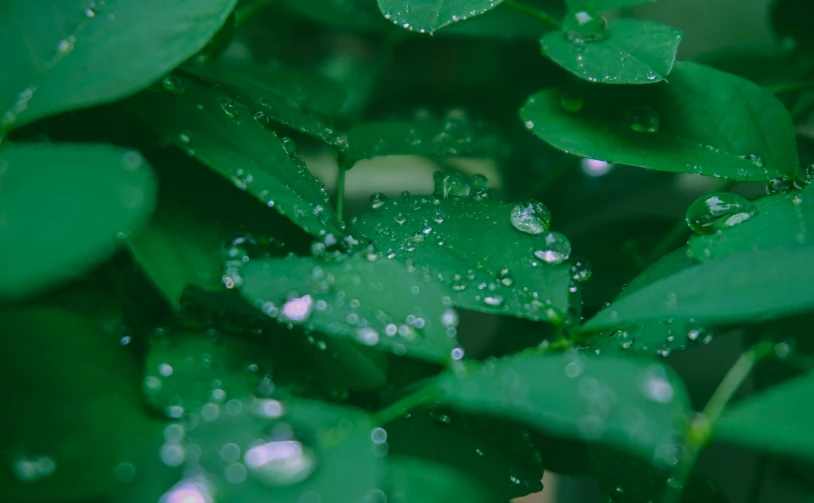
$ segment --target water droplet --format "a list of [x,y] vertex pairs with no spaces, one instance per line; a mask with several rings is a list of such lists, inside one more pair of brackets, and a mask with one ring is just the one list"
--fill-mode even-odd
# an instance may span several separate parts
[[592,274],[592,270],[590,264],[587,260],[581,259],[577,259],[573,261],[571,267],[572,279],[577,282],[581,283],[585,282],[589,280]]
[[382,444],[386,442],[387,438],[387,431],[380,427],[378,427],[373,429],[370,436],[371,440],[374,444]]
[[407,217],[401,212],[399,212],[394,218],[395,222],[400,225],[402,225],[407,221]]
[[758,167],[764,167],[764,161],[762,157],[756,154],[746,154],[739,157],[750,162]]
[[530,130],[534,128],[535,124],[534,121],[530,120],[526,120],[524,124],[526,128],[526,129]]
[[581,11],[571,12],[563,19],[562,28],[567,39],[576,43],[593,42],[604,40],[610,36],[607,21],[601,13],[591,10],[579,10]]
[[549,264],[555,265],[560,263],[569,258],[571,251],[571,245],[568,239],[563,235],[557,232],[549,232],[544,239],[544,245],[541,249],[534,251],[534,256],[543,261]]
[[260,111],[257,111],[252,117],[256,120],[255,121],[264,126],[268,125],[270,123],[270,119],[264,112]]
[[169,92],[176,94],[181,94],[185,91],[186,87],[185,83],[181,78],[174,74],[170,74],[165,77],[161,82],[163,89]]
[[505,286],[511,286],[514,282],[512,277],[508,268],[503,268],[505,269],[501,269],[498,275],[498,281]]
[[221,102],[221,107],[224,112],[229,118],[233,119],[237,119],[238,115],[238,111],[236,106],[233,100],[227,100]]
[[550,227],[551,221],[551,214],[547,207],[541,202],[533,200],[529,200],[525,202],[517,204],[511,209],[510,220],[512,225],[520,231],[529,234],[540,234],[547,231]]
[[93,18],[96,16],[96,12],[91,8],[90,7],[85,9],[84,13],[87,18]]
[[376,209],[382,207],[386,203],[388,199],[386,195],[382,193],[375,193],[370,196],[369,201],[371,208]]
[[317,461],[313,450],[297,441],[289,440],[270,442],[253,447],[247,451],[244,457],[244,462],[250,474],[265,485],[275,487],[294,485],[307,479],[315,470]]
[[300,323],[306,321],[311,315],[313,311],[314,303],[313,299],[309,294],[301,297],[290,299],[284,305],[282,309],[282,316],[288,321],[295,323]]
[[658,131],[660,123],[660,118],[655,110],[647,106],[636,105],[630,108],[626,111],[623,117],[623,121],[632,131],[642,133],[654,133]]
[[75,37],[71,36],[66,39],[60,40],[57,47],[58,52],[62,55],[66,55],[74,49],[76,41]]
[[462,359],[464,355],[464,351],[462,348],[458,347],[453,349],[450,354],[451,358],[456,361]]
[[700,197],[689,206],[686,216],[687,223],[691,230],[699,234],[707,234],[734,226],[750,219],[758,213],[757,208],[750,202],[742,196],[728,193],[717,193]]
[[467,197],[470,192],[470,187],[466,180],[456,173],[444,174],[439,171],[434,173],[433,177],[434,185],[433,195],[442,199],[457,197]]
[[295,141],[288,137],[284,137],[280,139],[283,149],[289,157],[293,157],[298,155],[297,149]]
[[560,98],[560,104],[563,109],[568,112],[575,113],[580,111],[584,105],[584,101],[582,96],[580,93],[566,90],[561,93]]
[[807,166],[805,170],[805,179],[807,183],[811,183],[814,182],[814,164],[810,164],[812,165]]
[[668,403],[672,401],[674,395],[674,391],[672,386],[666,378],[663,367],[657,366],[651,366],[646,372],[641,383],[641,388],[644,395],[653,401],[660,403]]
[[789,180],[781,178],[777,178],[769,181],[766,186],[766,193],[770,195],[788,192],[794,188],[793,182]]
[[473,191],[487,191],[489,188],[489,183],[487,177],[481,174],[474,174],[470,179],[470,186]]
[[483,298],[483,302],[488,305],[493,306],[498,306],[502,305],[504,300],[503,297],[496,295],[492,296],[487,296]]

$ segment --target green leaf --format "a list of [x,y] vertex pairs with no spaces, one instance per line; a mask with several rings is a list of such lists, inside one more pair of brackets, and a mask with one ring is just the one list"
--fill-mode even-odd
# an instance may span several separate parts
[[777,246],[783,246],[789,248],[811,242],[810,232],[814,232],[814,186],[808,186],[802,193],[794,192],[763,197],[752,202],[757,210],[757,215],[739,224],[712,234],[695,234],[690,237],[687,250],[687,256],[700,261],[713,260],[737,253],[754,251]]
[[570,352],[565,354],[528,356],[522,355],[485,363],[479,369],[465,373],[443,375],[437,383],[440,401],[460,410],[512,419],[544,433],[567,438],[599,442],[622,450],[659,464],[667,461],[679,439],[681,424],[691,409],[683,383],[672,371],[661,365],[644,360],[629,360],[614,356],[598,358]]
[[0,471],[0,498],[5,501],[33,502],[48,501],[84,501],[101,500],[127,491],[127,482],[142,483],[141,473],[152,465],[161,442],[161,424],[142,411],[136,385],[137,368],[128,347],[120,343],[121,335],[100,330],[94,323],[69,311],[51,308],[28,308],[0,314],[6,346],[0,353],[0,376],[4,382],[18,384],[6,387],[5,396],[14,407],[0,419],[0,426],[15,434],[5,436],[0,445],[9,468]]
[[[467,19],[465,23],[455,23],[444,28],[436,36],[452,36],[489,37],[508,39],[539,39],[542,32],[553,29],[539,20],[509,5],[502,3],[493,9],[475,17]],[[560,1],[542,0],[532,1],[524,0],[524,4],[532,8],[543,10],[555,18],[561,18],[564,10]]]
[[386,425],[389,453],[398,456],[408,456],[441,464],[467,474],[479,481],[491,501],[503,501],[541,490],[542,469],[540,455],[530,441],[528,432],[499,419],[475,416],[439,409],[427,410],[422,408],[412,411],[408,417],[402,417]]
[[651,3],[657,0],[565,0],[570,10],[574,11],[579,10],[593,10],[597,11],[616,10],[623,9],[646,3]]
[[714,437],[736,444],[776,453],[814,459],[814,439],[809,432],[814,416],[814,408],[810,399],[814,393],[814,378],[810,373],[778,385],[758,394],[749,397],[727,408],[714,426]]
[[451,501],[464,501],[468,503],[491,503],[498,500],[488,492],[481,481],[471,474],[440,464],[406,456],[395,456],[391,455],[387,457],[386,471],[386,494],[390,503],[447,503]]
[[699,324],[771,319],[806,310],[814,306],[814,291],[810,287],[814,277],[814,272],[808,265],[814,257],[814,246],[796,246],[798,247],[764,249],[754,253],[741,253],[691,267],[653,283],[617,300],[585,323],[584,330],[597,331],[636,321],[667,318],[694,318]]
[[42,6],[26,0],[6,0],[0,8],[0,31],[4,50],[0,62],[0,72],[5,76],[0,84],[0,129],[17,127],[45,116],[74,109],[113,101],[132,94],[148,86],[204,47],[223,24],[236,4],[236,0],[199,0],[192,4],[185,0],[148,0],[136,2],[125,0],[110,0],[99,7],[100,2],[68,0],[50,1],[47,16],[43,13]]
[[366,237],[389,258],[411,263],[418,267],[428,267],[436,279],[448,289],[446,293],[457,307],[491,313],[562,322],[569,305],[571,276],[569,264],[550,265],[533,254],[547,249],[546,240],[550,233],[527,234],[513,227],[510,216],[515,205],[489,200],[477,200],[473,198],[456,198],[442,199],[432,196],[410,196],[391,200],[377,208],[354,218],[352,234],[358,238]]
[[454,337],[458,319],[456,312],[445,303],[444,292],[427,271],[419,267],[411,267],[381,258],[375,253],[357,255],[332,263],[310,258],[252,261],[243,269],[244,285],[241,292],[250,302],[282,323],[300,325],[304,328],[355,341],[368,346],[377,346],[397,354],[405,354],[432,361],[445,362],[452,356],[459,359],[463,354]]
[[370,122],[357,125],[349,131],[347,157],[353,161],[381,156],[400,155],[413,155],[437,158],[450,157],[485,157],[489,158],[504,157],[507,152],[507,145],[499,138],[489,131],[484,124],[470,120],[463,111],[453,110],[442,120],[427,118],[410,122]]
[[341,226],[332,208],[328,203],[329,197],[323,186],[311,175],[297,155],[293,140],[279,137],[254,119],[254,111],[225,94],[191,80],[175,75],[171,89],[145,91],[127,102],[128,109],[162,134],[168,140],[268,206],[274,208],[310,234],[320,236],[331,234],[342,236]]
[[298,72],[280,67],[256,66],[242,67],[202,65],[186,67],[185,71],[196,76],[254,110],[254,117],[261,125],[268,125],[271,120],[314,137],[334,147],[344,147],[344,142],[330,126],[330,122],[317,111],[324,109],[336,113],[343,103],[345,92],[317,75],[310,75],[305,72]]
[[688,255],[686,246],[664,255],[628,283],[624,290],[619,294],[618,298],[621,298],[639,290],[657,281],[674,275],[696,264]]
[[378,5],[384,17],[397,25],[409,30],[432,34],[433,32],[451,24],[460,21],[482,14],[498,6],[502,0],[378,0]]
[[0,263],[6,264],[0,271],[0,297],[19,297],[33,293],[81,274],[113,254],[120,237],[140,227],[151,213],[155,197],[155,183],[151,169],[138,152],[103,145],[75,144],[50,145],[8,144],[0,152],[0,243]]
[[678,48],[683,36],[681,31],[656,22],[632,19],[620,19],[610,22],[605,38],[594,41],[586,41],[567,31],[559,31],[546,34],[541,40],[543,54],[573,74],[588,81],[609,84],[649,84],[663,81],[673,68]]
[[579,86],[570,90],[546,90],[530,97],[521,111],[522,119],[535,134],[554,147],[579,156],[664,171],[693,173],[745,181],[762,181],[774,178],[791,178],[797,173],[798,162],[792,124],[787,111],[775,97],[758,86],[740,78],[693,63],[679,62],[671,74],[670,82],[645,87],[609,86]]

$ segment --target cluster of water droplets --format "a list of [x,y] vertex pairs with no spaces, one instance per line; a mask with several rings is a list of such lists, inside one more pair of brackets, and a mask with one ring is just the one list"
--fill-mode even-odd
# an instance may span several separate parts
[[706,345],[713,341],[713,334],[710,330],[698,323],[692,318],[683,321],[667,318],[656,322],[651,322],[645,326],[634,325],[613,331],[609,339],[609,344],[616,344],[622,350],[646,354],[654,354],[661,357],[669,357],[673,351],[682,351],[697,345]]
[[[405,29],[422,33],[431,33],[438,28],[439,21],[443,23],[442,26],[450,23],[457,23],[486,12],[498,4],[500,0],[489,0],[489,5],[480,7],[477,9],[471,9],[464,11],[457,11],[452,14],[448,14],[448,19],[440,19],[440,11],[436,11],[435,17],[433,20],[434,25],[425,25],[417,26],[410,21],[411,15],[418,16],[418,14],[412,12],[413,7],[410,2],[401,2],[400,10],[394,11],[383,11],[384,18]],[[426,9],[431,7],[425,6],[420,6],[419,9]]]

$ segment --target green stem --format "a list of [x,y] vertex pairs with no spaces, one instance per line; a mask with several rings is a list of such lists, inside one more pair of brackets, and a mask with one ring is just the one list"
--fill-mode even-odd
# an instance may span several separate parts
[[558,29],[562,28],[561,23],[548,13],[530,7],[513,0],[504,0],[503,4],[511,7],[530,16],[548,24]]
[[686,484],[701,451],[710,441],[714,427],[722,412],[745,381],[759,361],[774,353],[774,344],[768,341],[763,341],[741,355],[723,379],[700,414],[692,423],[688,432],[686,445],[678,467],[671,477],[662,503],[679,503],[683,489]]
[[544,173],[542,177],[533,185],[529,193],[529,197],[535,197],[540,195],[546,191],[578,162],[580,158],[569,156],[559,164]]
[[246,21],[255,15],[259,11],[276,1],[277,0],[256,0],[251,3],[235,11],[235,28],[238,28],[244,25]]
[[379,411],[373,415],[373,423],[379,426],[384,425],[394,420],[404,416],[407,412],[421,405],[425,404],[434,400],[437,395],[435,381],[410,394]]
[[765,89],[774,94],[780,94],[790,92],[806,90],[814,88],[814,80],[809,80],[805,81],[801,81],[765,86]]

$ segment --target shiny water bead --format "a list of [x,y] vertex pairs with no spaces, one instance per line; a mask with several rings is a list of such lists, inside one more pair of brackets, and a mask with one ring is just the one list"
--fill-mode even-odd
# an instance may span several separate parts
[[433,195],[442,199],[457,197],[467,197],[470,192],[470,185],[459,175],[455,173],[444,174],[439,171],[434,173],[433,177],[434,185]]
[[369,199],[370,206],[374,209],[378,209],[386,203],[388,199],[386,195],[378,192],[371,195]]
[[750,202],[742,196],[728,193],[717,193],[703,196],[695,200],[687,210],[686,221],[691,230],[699,234],[707,234],[731,227],[750,219],[758,213],[757,208]]
[[623,117],[624,124],[634,132],[643,133],[654,133],[658,131],[660,124],[660,118],[655,110],[647,106],[636,105],[630,108],[626,111]]
[[542,247],[533,253],[535,257],[549,264],[554,265],[559,264],[569,258],[571,251],[571,245],[568,239],[563,235],[557,232],[550,232],[544,238]]
[[589,280],[592,274],[592,270],[590,264],[587,260],[581,259],[574,259],[571,265],[571,272],[573,280],[580,283],[585,282]]
[[794,183],[790,180],[780,178],[769,180],[766,186],[766,193],[770,195],[775,194],[788,192],[794,188]]
[[470,186],[473,191],[485,191],[489,189],[489,183],[487,177],[481,174],[474,174],[470,179]]
[[264,485],[275,487],[294,485],[305,480],[313,473],[317,466],[317,459],[313,450],[300,442],[292,440],[271,441],[248,449],[244,457],[245,465],[251,475]]
[[561,92],[560,99],[560,104],[563,109],[568,112],[575,113],[580,111],[584,104],[584,99],[580,93],[573,91],[566,91]]
[[607,39],[610,35],[607,21],[601,13],[593,10],[581,10],[568,13],[562,23],[562,29],[567,39],[578,43],[585,42],[595,42]]
[[510,218],[511,224],[520,231],[529,234],[540,234],[547,231],[550,227],[551,221],[551,214],[547,207],[541,202],[533,200],[529,200],[525,202],[517,204],[512,208]]

